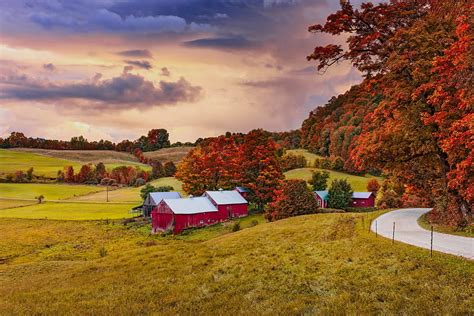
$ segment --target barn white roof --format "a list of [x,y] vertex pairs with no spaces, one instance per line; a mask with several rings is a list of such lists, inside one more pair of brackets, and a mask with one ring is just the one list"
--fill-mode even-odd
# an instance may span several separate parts
[[235,191],[225,191],[221,190],[223,191],[206,191],[206,195],[210,197],[213,201],[219,205],[244,204],[249,203],[244,199],[240,193],[234,190]]
[[149,193],[149,196],[150,200],[145,201],[146,204],[151,205],[155,205],[159,204],[162,200],[167,199],[181,199],[181,197],[180,193],[176,192],[151,192],[153,193]]
[[365,199],[370,197],[371,194],[372,196],[372,192],[353,192],[352,198],[361,198]]
[[207,197],[192,197],[194,198],[176,199],[164,199],[164,201],[170,208],[175,214],[193,214],[209,212],[217,212],[217,209],[211,202]]

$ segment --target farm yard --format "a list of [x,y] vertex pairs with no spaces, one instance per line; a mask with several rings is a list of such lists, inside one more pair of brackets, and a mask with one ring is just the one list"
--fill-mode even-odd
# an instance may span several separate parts
[[297,217],[270,223],[259,222],[234,233],[223,224],[189,232],[182,236],[151,236],[140,227],[125,226],[118,222],[107,222],[0,219],[0,259],[0,314],[21,314],[30,313],[53,314],[61,313],[90,314],[137,314],[150,313],[173,314],[198,314],[211,310],[217,313],[248,314],[265,314],[277,310],[283,314],[397,313],[412,314],[468,314],[472,311],[474,267],[471,262],[439,253],[430,259],[429,251],[390,241],[368,232],[367,225],[380,212],[361,219],[367,214],[321,214]]

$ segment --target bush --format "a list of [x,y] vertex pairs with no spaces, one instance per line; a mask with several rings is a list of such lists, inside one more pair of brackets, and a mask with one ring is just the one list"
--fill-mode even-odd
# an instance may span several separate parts
[[306,158],[302,155],[287,154],[282,157],[280,161],[280,164],[282,171],[286,171],[299,168],[304,168],[307,166],[307,162]]
[[283,185],[282,189],[278,190],[276,198],[274,201],[270,203],[266,211],[265,216],[270,221],[301,215],[315,213],[318,209],[318,204],[312,192],[308,188],[305,181],[301,180],[286,180]]
[[337,157],[333,159],[332,164],[332,169],[338,171],[342,171],[344,168],[344,161],[341,157]]
[[377,208],[373,207],[347,207],[345,210],[345,211],[350,212],[362,213],[365,212],[371,212],[377,210]]
[[330,176],[329,172],[325,171],[313,171],[312,174],[312,178],[309,182],[312,186],[312,190],[315,191],[321,191],[326,190],[327,186],[327,182]]
[[235,232],[240,230],[241,229],[240,222],[235,222],[232,227],[232,232]]
[[257,220],[252,220],[249,226],[249,227],[253,227],[258,225],[259,224]]
[[346,179],[335,179],[332,183],[328,193],[328,206],[331,208],[341,209],[345,209],[350,203],[352,199],[352,195],[353,191],[350,185]]
[[135,181],[134,186],[137,187],[142,186],[146,184],[146,181],[142,178],[137,178]]
[[99,249],[99,253],[100,257],[104,257],[107,256],[107,252],[108,253],[106,249],[104,248],[106,247],[102,247]]

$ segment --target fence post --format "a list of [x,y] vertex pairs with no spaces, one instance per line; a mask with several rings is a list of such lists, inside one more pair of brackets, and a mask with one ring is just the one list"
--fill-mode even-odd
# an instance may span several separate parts
[[432,257],[433,253],[433,225],[431,225],[431,234],[430,249],[430,257]]
[[371,225],[373,220],[371,220],[373,219],[369,220],[369,224],[368,231],[370,234],[371,230]]
[[395,222],[393,222],[393,227],[392,240],[392,244],[394,244],[395,229]]
[[376,237],[378,237],[378,232],[377,221],[375,221],[375,229]]

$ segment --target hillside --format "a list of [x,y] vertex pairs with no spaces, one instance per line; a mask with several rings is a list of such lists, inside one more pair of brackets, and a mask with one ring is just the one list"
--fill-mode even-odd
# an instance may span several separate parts
[[[34,167],[34,174],[38,176],[52,177],[56,177],[57,171],[62,169],[67,166],[72,166],[77,170],[84,164],[89,162],[94,163],[101,161],[105,163],[107,169],[112,169],[118,166],[127,165],[138,166],[143,169],[150,170],[150,166],[134,161],[118,159],[122,153],[111,151],[99,151],[95,155],[89,151],[65,151],[63,156],[61,151],[49,151],[22,149],[23,150],[12,150],[0,149],[0,175],[14,172],[20,170],[25,171],[31,167]],[[52,152],[56,155],[54,157],[49,154]]]
[[110,150],[49,150],[45,149],[25,148],[15,148],[9,150],[15,151],[31,153],[51,157],[75,161],[86,163],[95,163],[99,162],[108,163],[124,163],[124,164],[132,162],[135,163],[139,163],[136,157],[129,153]]
[[155,151],[148,152],[144,152],[144,156],[147,158],[157,160],[162,162],[171,161],[175,163],[179,163],[182,159],[193,147],[174,147],[170,148],[165,148]]
[[211,310],[216,314],[466,314],[472,313],[474,266],[471,262],[451,256],[437,253],[430,259],[429,251],[398,243],[392,245],[390,241],[367,232],[368,217],[361,221],[366,215],[342,214],[318,214],[258,225],[238,232],[219,235],[209,233],[226,227],[220,225],[192,232],[179,238],[171,237],[148,236],[148,228],[138,228],[102,222],[70,222],[64,221],[0,219],[0,260],[0,314],[208,314]]
[[314,165],[315,160],[318,159],[324,158],[325,157],[312,153],[305,149],[293,149],[291,150],[287,150],[286,153],[289,154],[298,155],[302,155],[306,158],[308,162],[311,166]]
[[381,183],[383,182],[383,178],[379,177],[375,177],[371,175],[359,176],[331,170],[327,170],[312,168],[298,168],[300,169],[295,169],[285,172],[286,179],[301,179],[307,181],[311,179],[312,175],[312,171],[318,170],[323,171],[329,172],[330,176],[328,182],[328,186],[335,179],[347,179],[351,185],[354,191],[366,191],[367,184],[370,179],[375,178]]

